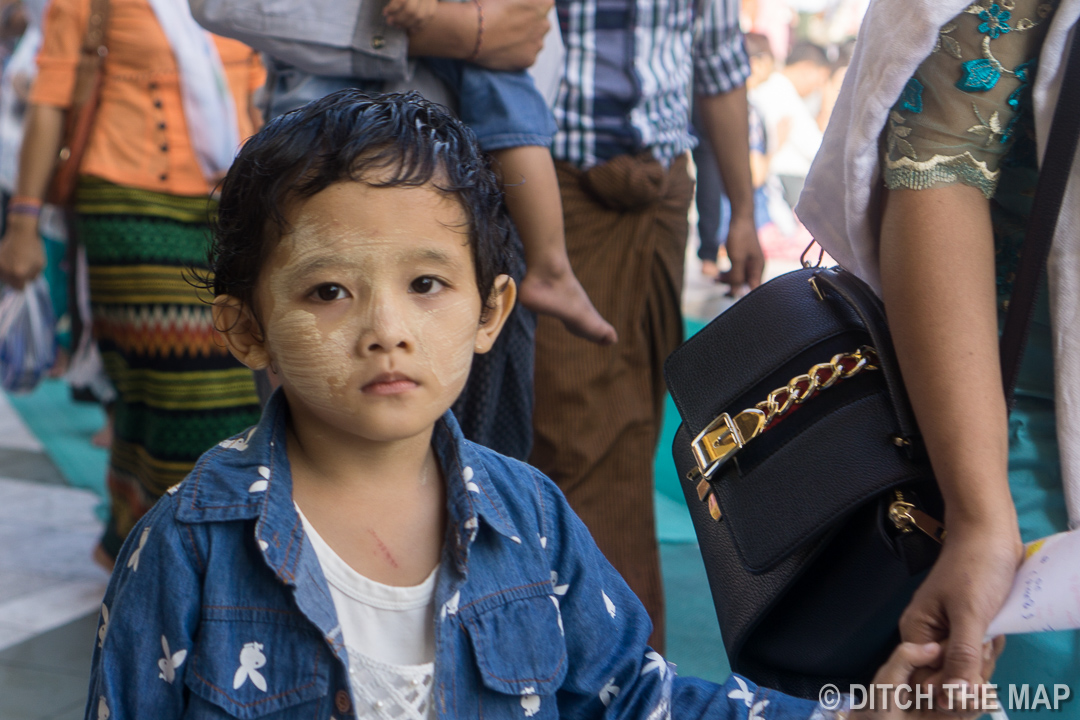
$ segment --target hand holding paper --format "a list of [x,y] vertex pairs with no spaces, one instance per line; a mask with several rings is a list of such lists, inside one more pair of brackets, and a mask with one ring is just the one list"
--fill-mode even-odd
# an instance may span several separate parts
[[1080,628],[1080,530],[1057,534],[1029,543],[1026,549],[1025,558],[1018,571],[1011,591],[1000,611],[987,629],[987,640],[998,635],[1073,629]]

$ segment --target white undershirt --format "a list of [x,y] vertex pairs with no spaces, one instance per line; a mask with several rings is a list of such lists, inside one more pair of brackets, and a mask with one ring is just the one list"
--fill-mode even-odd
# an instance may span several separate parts
[[437,567],[421,585],[406,587],[389,586],[366,578],[345,563],[321,537],[297,506],[300,518],[327,580],[350,660],[350,679],[354,703],[360,720],[383,718],[418,720],[435,717],[433,704],[429,702],[433,680],[435,650],[434,633],[434,593]]

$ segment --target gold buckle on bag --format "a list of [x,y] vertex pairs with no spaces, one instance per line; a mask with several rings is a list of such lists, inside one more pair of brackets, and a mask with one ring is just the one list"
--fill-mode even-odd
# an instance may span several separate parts
[[852,352],[834,355],[829,362],[815,365],[805,374],[792,378],[789,383],[770,392],[765,400],[732,416],[726,412],[715,418],[690,444],[697,466],[688,472],[687,480],[695,484],[701,502],[708,502],[711,516],[718,521],[721,516],[720,508],[708,482],[717,470],[749,442],[759,436],[794,409],[819,392],[831,387],[839,381],[866,371],[876,370],[877,353],[873,347],[864,346]]
[[752,408],[739,413],[733,418],[724,412],[705,428],[693,441],[691,447],[702,475],[707,478],[750,440],[758,436],[766,425],[767,413],[757,408]]

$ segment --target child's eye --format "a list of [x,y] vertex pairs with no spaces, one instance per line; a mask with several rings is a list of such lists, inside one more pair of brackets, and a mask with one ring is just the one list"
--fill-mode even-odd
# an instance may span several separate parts
[[347,294],[345,290],[342,286],[334,284],[325,284],[316,288],[315,293],[316,297],[320,300],[328,302],[344,298]]
[[430,276],[423,276],[413,280],[410,285],[410,291],[419,294],[430,294],[439,291],[437,290],[445,285],[439,280]]

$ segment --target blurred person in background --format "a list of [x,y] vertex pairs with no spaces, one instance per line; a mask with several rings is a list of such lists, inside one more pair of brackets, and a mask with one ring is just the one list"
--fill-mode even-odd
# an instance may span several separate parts
[[855,48],[855,38],[850,38],[835,47],[836,53],[836,59],[832,64],[830,76],[824,85],[821,94],[821,104],[817,119],[819,128],[824,132],[832,113]]
[[681,293],[693,184],[688,174],[689,151],[697,143],[689,133],[691,102],[698,108],[733,208],[726,246],[731,267],[723,277],[735,293],[759,285],[764,263],[754,223],[753,189],[750,177],[745,79],[749,71],[735,0],[655,0],[649,13],[627,13],[622,5],[588,0],[557,0],[568,55],[554,109],[558,131],[552,144],[563,202],[567,249],[575,271],[600,313],[617,328],[619,343],[605,348],[570,336],[549,318],[541,317],[537,326],[533,464],[557,483],[604,553],[647,607],[655,629],[649,643],[661,653],[664,640],[664,603],[654,511],[653,464],[663,420],[664,402],[663,361],[682,341]]
[[743,30],[748,34],[753,33],[766,37],[773,57],[779,62],[783,62],[791,45],[792,25],[795,15],[785,0],[744,0],[741,4],[740,21]]
[[[40,47],[42,38],[42,23],[47,0],[22,0],[6,8],[5,14],[14,14],[14,8],[20,9],[20,25],[25,24],[25,29],[15,44],[14,50],[5,63],[0,81],[0,236],[5,229],[7,205],[16,192],[20,152],[30,91],[36,72],[35,58]],[[57,362],[50,374],[55,377],[61,375],[66,368],[71,349],[71,319],[68,313],[68,284],[65,255],[67,235],[62,216],[51,207],[42,217],[40,225],[47,261],[44,272],[48,281],[50,297],[57,320]]]
[[820,145],[822,132],[817,119],[822,106],[821,93],[831,74],[830,64],[824,49],[810,43],[800,42],[793,47],[783,68],[777,71],[770,51],[759,54],[759,71],[766,77],[751,91],[750,100],[762,115],[769,143],[770,170],[781,179],[787,204],[793,207],[799,196],[808,171]]
[[[205,267],[214,186],[227,170],[242,139],[252,135],[260,122],[250,98],[266,77],[258,55],[239,42],[212,37],[196,25],[184,0],[113,0],[103,38],[108,53],[102,67],[102,84],[91,135],[79,168],[80,178],[74,201],[77,233],[88,258],[94,330],[107,371],[119,395],[114,407],[115,426],[108,471],[110,518],[94,559],[110,568],[126,535],[159,496],[187,474],[202,451],[259,420],[260,409],[251,372],[233,359],[215,333],[209,306],[188,281],[187,269]],[[45,264],[37,216],[64,140],[65,116],[71,106],[79,54],[90,19],[90,0],[53,0],[46,15],[38,76],[31,91],[16,194],[7,212],[8,227],[0,244],[0,279],[19,288],[38,275]]]

